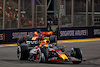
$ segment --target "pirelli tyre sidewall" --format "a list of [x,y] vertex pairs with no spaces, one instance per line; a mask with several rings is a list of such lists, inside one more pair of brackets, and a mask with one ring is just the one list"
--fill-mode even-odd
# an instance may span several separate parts
[[29,54],[28,47],[26,46],[18,46],[17,51],[17,56],[19,60],[28,60]]

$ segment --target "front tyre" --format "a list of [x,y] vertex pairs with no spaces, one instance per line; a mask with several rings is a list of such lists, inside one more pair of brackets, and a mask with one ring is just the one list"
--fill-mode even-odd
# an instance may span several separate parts
[[17,51],[17,56],[19,60],[27,60],[29,56],[28,47],[26,46],[18,46]]
[[44,47],[45,48],[41,48],[41,50],[45,57],[45,61],[48,61],[49,54],[48,56],[49,53],[48,48]]
[[81,52],[80,48],[73,48],[73,50],[71,52],[71,56],[76,58],[80,60],[81,61],[72,61],[74,65],[75,64],[80,64],[82,60],[82,50]]
[[36,58],[35,62],[40,63],[41,61],[41,53],[38,51],[37,50]]

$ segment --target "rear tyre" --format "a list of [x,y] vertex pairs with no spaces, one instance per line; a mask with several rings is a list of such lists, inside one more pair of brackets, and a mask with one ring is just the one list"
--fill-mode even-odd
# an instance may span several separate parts
[[50,38],[50,42],[53,43],[57,43],[57,37],[55,35],[51,35]]
[[80,48],[72,48],[75,49],[71,51],[71,56],[76,58],[80,60],[81,61],[72,61],[74,65],[75,64],[80,64],[82,60],[82,50],[81,52]]
[[28,60],[29,54],[28,47],[26,46],[18,46],[17,51],[17,56],[19,60]]

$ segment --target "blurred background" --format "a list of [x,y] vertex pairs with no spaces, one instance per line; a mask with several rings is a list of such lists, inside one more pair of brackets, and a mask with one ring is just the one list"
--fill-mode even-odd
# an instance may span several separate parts
[[54,30],[57,26],[62,27],[78,27],[95,26],[100,26],[100,0],[0,0],[0,29],[17,29],[21,28],[19,29],[28,28],[34,28],[39,27],[39,28],[43,27],[47,27],[48,24],[52,26],[52,27]]

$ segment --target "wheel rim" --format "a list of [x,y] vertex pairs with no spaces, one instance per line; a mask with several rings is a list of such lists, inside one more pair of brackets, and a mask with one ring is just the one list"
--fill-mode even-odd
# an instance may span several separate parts
[[21,53],[19,47],[17,50],[17,56],[20,61],[21,58]]
[[41,56],[39,52],[36,54],[36,61],[39,62],[41,61]]

